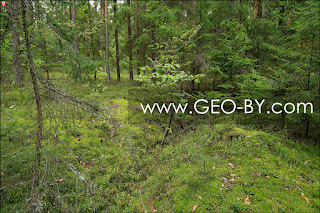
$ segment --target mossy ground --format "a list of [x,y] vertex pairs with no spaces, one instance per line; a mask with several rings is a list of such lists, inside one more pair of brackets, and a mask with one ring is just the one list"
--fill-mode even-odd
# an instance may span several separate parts
[[[57,73],[55,84],[81,99],[98,103],[106,108],[111,117],[107,120],[102,120],[65,103],[46,100],[44,107],[45,112],[41,186],[43,211],[82,212],[150,212],[155,210],[159,212],[191,212],[196,204],[197,212],[318,212],[320,208],[320,165],[319,148],[303,141],[299,143],[292,141],[277,133],[267,133],[248,126],[241,126],[231,119],[204,119],[192,124],[192,128],[185,127],[184,129],[173,128],[165,146],[160,145],[167,116],[144,115],[137,102],[131,101],[136,97],[128,97],[128,91],[139,87],[135,84],[124,80],[119,84],[106,85],[101,75],[97,82],[77,85],[61,80]],[[1,106],[1,212],[25,211],[30,191],[35,151],[34,146],[36,123],[36,112],[31,88],[15,89],[12,84],[2,85]],[[249,194],[250,205],[246,205],[244,201]]]

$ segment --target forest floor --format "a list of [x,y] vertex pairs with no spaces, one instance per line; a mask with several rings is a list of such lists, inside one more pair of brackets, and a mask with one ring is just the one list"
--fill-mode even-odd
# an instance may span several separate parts
[[[86,212],[205,212],[320,212],[320,148],[303,141],[291,141],[281,132],[264,132],[252,126],[239,125],[232,118],[208,119],[193,123],[183,129],[174,128],[167,138],[167,144],[161,145],[166,119],[159,116],[144,115],[139,105],[139,97],[130,97],[130,91],[137,89],[137,84],[127,81],[127,76],[123,76],[122,83],[103,84],[104,76],[99,76],[97,83],[70,84],[70,80],[62,80],[64,76],[55,72],[52,82],[58,87],[82,100],[87,100],[102,106],[106,111],[101,114],[108,119],[102,119],[65,102],[57,102],[43,93],[44,105],[44,137],[42,150],[41,184],[42,199],[38,207],[44,211]],[[1,212],[23,211],[29,199],[35,151],[34,144],[36,128],[36,110],[31,88],[16,89],[13,84],[2,85],[1,96]]]

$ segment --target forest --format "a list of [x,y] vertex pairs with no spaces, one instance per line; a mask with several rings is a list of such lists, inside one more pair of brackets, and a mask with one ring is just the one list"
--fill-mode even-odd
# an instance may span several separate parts
[[10,0],[1,2],[1,166],[0,212],[238,212],[320,212],[320,4],[317,0],[81,0]]

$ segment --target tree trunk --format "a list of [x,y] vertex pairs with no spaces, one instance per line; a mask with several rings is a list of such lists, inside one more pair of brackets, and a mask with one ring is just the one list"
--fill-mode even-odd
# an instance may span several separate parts
[[75,33],[74,38],[75,51],[78,52],[79,52],[79,49],[78,36],[76,22],[76,9],[75,0],[73,0],[74,6],[73,4],[72,11],[72,20],[74,28],[73,29]]
[[[129,79],[132,80],[133,80],[133,76],[132,59],[132,46],[131,29],[131,19],[130,12],[128,12],[128,33],[129,49]],[[127,4],[129,8],[130,6],[130,0],[127,0]]]
[[[194,0],[193,3],[193,11],[192,9],[193,17],[193,25],[195,26],[197,25],[196,14],[197,0]],[[193,92],[195,89],[195,80],[193,80],[195,79],[191,80],[191,91]],[[191,73],[194,74],[195,74],[195,65],[191,65],[193,66],[191,69]]]
[[[72,22],[72,8],[70,4],[69,7],[69,23]],[[70,24],[70,30],[72,30],[72,26]],[[73,0],[69,0],[70,2]]]
[[[40,168],[41,152],[42,128],[42,119],[43,121],[42,113],[41,102],[38,85],[37,82],[36,74],[34,69],[32,55],[31,55],[29,38],[26,19],[26,7],[24,1],[21,1],[22,11],[23,24],[24,28],[25,39],[27,54],[27,58],[29,66],[31,78],[32,80],[33,88],[35,96],[37,108],[37,130],[36,151],[36,155],[34,171],[33,178],[33,186],[34,188],[39,187],[40,183]],[[33,199],[37,199],[37,197],[38,193],[36,192]]]
[[[47,54],[46,41],[44,37],[42,32],[41,32],[43,29],[41,24],[39,23],[38,25],[40,33],[40,47],[44,55],[44,59],[45,65],[40,67],[46,72],[47,78],[48,81],[49,79],[49,70],[47,64],[48,66],[48,58]],[[39,0],[36,0],[35,3],[35,5],[37,9],[37,16],[38,20],[42,20],[41,19],[40,13],[41,15]]]
[[[152,47],[153,45],[152,49],[152,53],[151,55],[152,63],[156,62],[155,61],[155,45],[156,47],[155,43],[156,45],[155,35],[156,27],[154,23],[152,23],[151,26],[151,33]],[[153,68],[152,71],[152,73],[155,73],[156,72],[155,68]],[[152,79],[152,80],[154,83],[156,79],[155,78],[154,76]],[[151,65],[154,67],[154,64]]]
[[[102,62],[105,58],[105,51],[103,50],[105,43],[103,40],[103,34],[105,33],[101,32],[100,35],[100,42],[101,58]],[[101,18],[105,19],[103,18],[105,17],[104,14],[105,3],[104,1],[100,1],[100,14]],[[101,70],[105,70],[105,65],[103,64],[101,68],[103,69]]]
[[[138,38],[140,35],[139,20],[138,0],[136,0],[136,17],[135,15],[136,21],[136,33],[135,38]],[[141,62],[137,60],[137,75],[140,75],[140,70],[139,66]],[[139,55],[139,48],[137,51],[137,55]],[[137,56],[136,57],[137,59]]]
[[287,29],[288,31],[290,27],[290,23],[292,14],[292,9],[291,11],[290,9],[289,14],[287,25]]
[[308,137],[309,134],[310,122],[307,114],[306,126],[306,130],[305,137]]
[[261,18],[262,16],[262,11],[261,0],[256,0],[254,6],[254,18]]
[[285,125],[286,115],[284,111],[283,110],[281,114],[282,120],[282,129],[286,128],[285,127]]
[[[105,58],[105,53],[103,51],[103,36],[104,35],[100,34],[100,42],[101,56],[101,58],[102,62]],[[103,66],[102,64],[102,70],[106,69],[105,68],[104,64]]]
[[[117,75],[117,80],[120,81],[120,71],[119,56],[119,52],[118,35],[118,30],[116,25],[115,28],[115,38],[116,54],[116,59]],[[114,4],[113,6],[114,12],[114,21],[116,22],[117,6],[117,0],[113,0]]]
[[192,10],[193,16],[193,25],[194,25],[198,24],[196,22],[196,14],[197,0],[193,0],[193,6]]
[[175,112],[171,111],[167,126],[165,131],[161,145],[163,146],[165,144],[165,140],[169,132],[171,125],[174,115],[174,113]]
[[63,12],[65,20],[65,22],[68,22],[68,17],[67,8],[63,7]]
[[278,24],[280,27],[283,23],[283,18],[284,20],[283,15],[285,11],[285,6],[283,5],[279,6],[281,7],[280,14],[280,19]]
[[[32,8],[33,1],[27,1],[26,6],[26,10],[27,10],[29,25],[27,26],[31,26],[34,22],[33,15],[32,17],[33,7]],[[31,29],[30,31],[31,35],[33,33],[33,29]]]
[[106,72],[108,76],[107,79],[108,83],[112,82],[111,81],[111,77],[109,67],[109,37],[108,20],[108,5],[107,0],[105,0],[105,8],[104,12],[105,16],[105,32],[106,48]]
[[32,25],[34,21],[32,14],[32,9],[33,9],[32,5],[32,1],[28,1],[27,6],[27,11],[28,15],[29,25]]
[[[309,66],[308,78],[307,83],[307,90],[310,91],[310,78],[312,70],[312,65],[313,53],[313,49],[314,37],[312,38],[311,49],[310,55]],[[306,117],[306,135],[304,136],[308,137],[310,124],[309,116],[306,114],[305,113]]]
[[[77,1],[73,0],[72,15],[72,20],[74,28],[73,29],[75,34],[74,37],[75,53],[76,51],[77,55],[76,57],[78,57],[79,49],[79,41],[77,29],[76,22],[76,2]],[[75,72],[76,76],[75,76],[76,78],[78,83],[81,83],[81,79],[82,79],[79,67],[79,65],[75,65],[77,66],[76,69],[76,74]]]
[[21,66],[21,61],[19,51],[20,47],[19,32],[18,33],[19,26],[18,7],[19,7],[18,3],[20,3],[17,1],[12,1],[11,4],[12,25],[11,35],[12,43],[12,53],[13,57],[12,66],[16,81],[15,83],[17,87],[22,87],[23,85],[23,81],[24,77]]
[[309,69],[307,81],[307,89],[309,92],[310,88],[310,80],[312,69],[313,52],[314,38],[314,36],[313,36],[311,44],[310,58],[309,63]]
[[[95,52],[94,48],[93,33],[91,33],[90,36],[90,52],[89,57],[92,57],[92,60],[95,60]],[[94,28],[93,27],[93,23],[92,19],[93,19],[91,10],[90,1],[91,0],[88,0],[88,5],[89,15],[89,19],[90,29]],[[96,80],[97,76],[96,77],[97,71],[95,68],[94,73],[94,80]],[[94,5],[96,5],[96,2],[94,2]]]
[[320,100],[320,69],[319,71],[319,75],[318,88],[318,94]]

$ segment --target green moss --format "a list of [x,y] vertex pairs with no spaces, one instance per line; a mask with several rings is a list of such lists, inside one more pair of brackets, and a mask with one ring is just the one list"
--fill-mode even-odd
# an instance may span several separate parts
[[[54,185],[45,189],[47,210],[52,211],[99,212],[144,212],[144,206],[149,213],[153,208],[159,212],[191,212],[194,205],[198,205],[197,212],[318,212],[320,207],[320,182],[319,147],[295,142],[267,133],[243,126],[236,125],[234,121],[221,119],[218,124],[210,125],[203,120],[201,125],[192,124],[198,128],[181,131],[175,130],[167,137],[168,144],[162,147],[158,143],[163,135],[162,125],[167,117],[159,115],[146,116],[142,114],[139,104],[132,100],[127,101],[128,91],[136,86],[126,83],[119,85],[82,85],[82,90],[71,84],[66,85],[72,93],[89,100],[98,102],[110,110],[108,116],[113,119],[101,120],[87,113],[63,103],[56,104],[52,109],[56,117],[54,119],[46,115],[43,145],[43,171],[48,171],[45,181]],[[30,180],[32,176],[32,169],[34,162],[34,142],[36,113],[34,104],[22,105],[33,101],[30,90],[14,92],[4,90],[2,96],[1,113],[2,117],[1,122],[1,179],[3,187]],[[24,197],[30,194],[30,184],[22,184],[5,190],[1,201],[2,211],[23,211]],[[87,197],[87,184],[70,170],[69,163],[84,176],[94,191]],[[55,208],[52,207],[58,187],[64,206],[57,203]],[[250,205],[244,205],[244,199],[250,194]],[[237,143],[229,143],[230,136],[234,139],[240,137]],[[311,203],[301,199],[301,190]],[[223,178],[231,181],[223,186]],[[111,138],[111,129],[115,127],[116,131]],[[65,180],[61,183],[56,182],[59,177]],[[58,140],[53,140],[54,134],[57,134]],[[74,136],[80,134],[80,141]],[[98,78],[98,82],[105,80]],[[90,93],[97,93],[93,97]]]
[[231,139],[229,140],[241,138],[246,136],[246,134],[245,130],[244,130],[240,128],[234,127],[236,128],[232,128],[229,132],[225,133],[222,137],[223,140],[226,140]]

